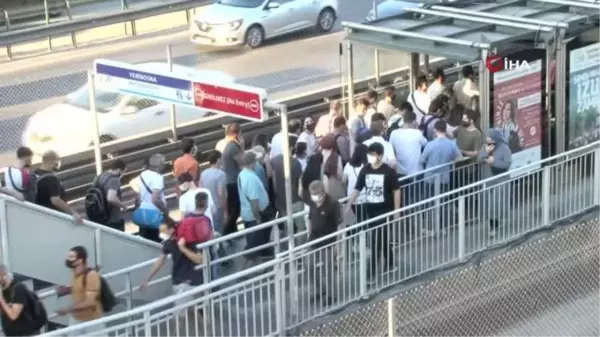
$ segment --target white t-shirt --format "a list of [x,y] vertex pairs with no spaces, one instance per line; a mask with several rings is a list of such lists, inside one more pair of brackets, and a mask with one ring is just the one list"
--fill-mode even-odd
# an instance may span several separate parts
[[213,225],[213,214],[216,210],[216,208],[210,192],[207,188],[198,188],[196,189],[187,191],[179,197],[179,210],[181,214],[181,218],[185,217],[185,215],[193,212],[196,208],[195,201],[195,197],[198,193],[203,192],[208,195],[208,206],[204,214],[206,216],[211,220],[211,225]]
[[303,173],[305,169],[307,164],[307,157],[303,158],[299,158],[294,156],[300,163],[301,165],[302,171]]
[[410,175],[421,171],[419,160],[420,160],[422,149],[427,143],[427,139],[425,138],[420,130],[411,128],[400,128],[393,131],[390,136],[390,142],[394,150],[396,161],[397,159],[397,173],[404,175]]
[[136,178],[130,184],[134,190],[138,193],[140,201],[140,208],[147,209],[157,209],[157,208],[152,201],[152,192],[155,190],[159,190],[161,199],[166,205],[166,201],[164,193],[164,177],[160,174],[154,171],[149,170],[145,170]]
[[[347,188],[347,196],[351,196],[354,192],[358,176],[360,172],[364,165],[362,165],[359,167],[354,167],[347,163],[344,168],[343,173],[343,177],[348,181]],[[366,193],[364,188],[360,193],[358,197],[355,202],[355,204],[363,204],[366,200]]]
[[216,143],[215,149],[221,153],[223,153],[224,149],[228,142],[226,138],[224,138],[220,140]]
[[416,116],[416,120],[417,125],[419,125],[423,116],[428,113],[429,108],[431,100],[427,94],[423,92],[419,91],[414,91],[408,96],[407,100],[413,107],[413,111]]
[[316,152],[317,148],[317,140],[316,136],[305,131],[303,131],[298,138],[297,142],[303,142],[307,144],[307,156],[310,156]]
[[[13,167],[5,167],[0,170],[0,175],[2,178],[6,188],[19,192],[19,190],[23,191],[22,173],[20,169]],[[12,181],[10,180],[12,176]]]
[[384,149],[383,158],[383,162],[384,162],[394,168],[396,167],[396,160],[394,152],[394,149],[390,143],[386,141],[383,137],[379,136],[373,136],[373,137],[363,142],[364,145],[368,147],[370,145],[376,142],[382,144]]
[[434,81],[429,87],[427,91],[427,93],[431,101],[432,101],[436,98],[442,93],[445,88],[442,84],[436,81]]

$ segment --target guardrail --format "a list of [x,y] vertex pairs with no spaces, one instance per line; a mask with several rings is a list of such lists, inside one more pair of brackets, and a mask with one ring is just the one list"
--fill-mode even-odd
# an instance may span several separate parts
[[211,1],[181,0],[145,7],[118,11],[114,11],[80,19],[77,19],[24,29],[0,33],[0,46],[6,47],[8,57],[12,60],[12,45],[41,39],[48,38],[49,49],[52,50],[51,41],[51,37],[70,34],[73,46],[77,48],[76,32],[120,23],[131,22],[131,33],[134,37],[137,33],[134,21],[145,18],[175,12],[185,11],[188,25],[191,19],[190,12],[191,9],[209,4]]
[[[135,309],[45,334],[50,337],[95,332],[105,335],[150,335],[152,331],[176,331],[175,335],[195,336],[206,335],[252,336],[257,335],[286,335],[290,330],[320,316],[334,312],[406,280],[446,266],[462,262],[470,256],[500,244],[512,242],[525,235],[577,214],[596,208],[600,205],[600,152],[597,141],[580,149],[535,162],[519,169],[528,173],[513,178],[514,171],[507,172],[410,205],[344,229],[278,255],[274,260]],[[434,238],[424,235],[419,231],[400,231],[423,223],[423,219],[437,221],[439,207],[445,208],[444,220],[449,231]],[[381,256],[376,257],[375,246],[366,244],[387,230],[389,240],[379,244],[390,245],[390,253],[397,259],[391,269],[380,270]],[[497,237],[487,239],[486,229],[490,218],[498,217],[500,213],[507,221]],[[480,201],[479,212],[469,212],[468,199]],[[528,190],[514,187],[533,185]],[[369,247],[373,264],[368,263]],[[203,315],[199,317],[198,310],[203,310]]]

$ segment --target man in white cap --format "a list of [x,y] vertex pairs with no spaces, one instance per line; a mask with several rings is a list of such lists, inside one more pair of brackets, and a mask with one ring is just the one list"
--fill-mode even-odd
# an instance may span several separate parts
[[306,155],[308,157],[316,153],[318,144],[316,135],[315,134],[316,123],[311,117],[307,117],[304,121],[304,129],[300,135],[299,134],[298,142],[303,142],[307,144],[307,150]]

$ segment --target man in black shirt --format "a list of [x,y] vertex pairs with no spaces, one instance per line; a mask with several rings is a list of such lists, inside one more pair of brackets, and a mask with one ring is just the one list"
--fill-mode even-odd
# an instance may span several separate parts
[[48,151],[42,155],[42,162],[39,168],[34,173],[36,177],[36,184],[37,190],[35,200],[35,204],[65,213],[71,214],[77,223],[82,223],[83,219],[74,209],[70,207],[66,200],[66,194],[61,182],[56,175],[55,172],[60,169],[60,156],[54,151]]
[[[170,237],[163,244],[162,253],[153,266],[148,276],[146,281],[142,283],[141,288],[145,288],[149,282],[163,266],[169,254],[171,255],[172,265],[171,278],[174,294],[180,294],[186,292],[203,283],[203,272],[201,268],[197,268],[199,264],[203,264],[203,258],[201,252],[197,251],[194,245],[187,244],[183,238],[177,239],[175,223],[172,221],[167,221],[167,229]],[[194,299],[184,297],[177,301],[174,305],[182,305]],[[184,316],[186,312],[180,312],[179,315]]]
[[[366,200],[364,204],[367,217],[369,219],[368,229],[377,228],[370,230],[369,234],[371,238],[371,249],[375,251],[371,255],[371,277],[375,276],[380,263],[379,257],[383,256],[385,262],[383,271],[385,272],[393,267],[393,252],[391,246],[390,237],[389,233],[392,229],[393,224],[391,221],[392,216],[395,220],[398,216],[397,212],[381,219],[373,221],[372,219],[401,208],[400,185],[398,180],[396,171],[382,161],[384,149],[382,144],[376,142],[369,145],[367,154],[368,164],[363,167],[359,173],[354,191],[347,205],[353,205],[360,193],[364,188]],[[345,209],[349,212],[350,208]]]
[[[310,223],[308,236],[310,241],[314,241],[336,232],[342,223],[343,219],[341,209],[339,202],[326,193],[324,185],[322,181],[316,180],[309,184],[310,200],[308,201],[309,211],[309,219]],[[314,287],[316,296],[315,301],[322,299],[329,305],[333,300],[335,269],[335,246],[336,238],[334,237],[316,243],[311,247],[313,251],[309,256],[309,269],[316,274],[311,278],[314,282]]]
[[32,316],[33,310],[30,298],[29,291],[24,284],[13,281],[13,276],[3,264],[0,268],[0,282],[2,289],[0,300],[1,322],[4,335],[9,336],[34,336],[39,334],[39,331],[34,330]]

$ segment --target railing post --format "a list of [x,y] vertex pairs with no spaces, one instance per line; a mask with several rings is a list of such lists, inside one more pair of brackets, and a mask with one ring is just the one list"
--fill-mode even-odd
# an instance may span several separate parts
[[596,205],[600,206],[600,149],[597,149],[594,153],[594,187],[593,185],[594,191],[594,205]]
[[11,25],[9,15],[7,10],[4,10],[3,12],[5,20],[6,31],[10,31],[11,29]]
[[128,295],[126,299],[126,303],[127,309],[128,311],[132,309],[133,308],[132,304],[133,300],[133,294],[132,285],[130,277],[130,272],[126,273],[125,286],[125,290],[127,291]]
[[361,298],[367,298],[367,252],[366,235],[366,231],[360,231],[359,236],[359,289]]
[[8,229],[7,208],[6,210],[7,205],[5,197],[0,197],[0,233],[1,251],[2,255],[1,257],[2,263],[10,270],[11,266],[10,263],[8,241]]
[[551,183],[551,166],[547,166],[543,168],[542,175],[542,226],[546,226],[550,225],[550,211],[551,207],[550,205]]
[[[172,142],[177,142],[178,138],[177,130],[176,113],[176,109],[175,104],[170,104],[170,122],[172,138]],[[173,68],[172,51],[171,45],[170,44],[166,46],[167,63],[169,68],[169,72],[173,72]]]
[[395,337],[396,335],[395,304],[394,297],[388,299],[387,303],[388,323],[388,332],[387,337]]
[[435,235],[441,235],[441,223],[440,218],[441,220],[440,211],[440,204],[441,204],[439,196],[441,193],[441,174],[436,174],[434,180],[434,189],[433,193],[435,198],[434,205],[434,218],[433,220],[436,227],[435,226],[434,232],[435,230]]
[[465,210],[466,212],[465,205],[465,197],[463,196],[458,199],[458,255],[460,262],[464,262],[465,257],[465,253],[466,247],[465,248],[466,229]]
[[274,248],[274,252],[275,256],[278,256],[280,254],[281,246],[280,248],[281,242],[280,232],[278,226],[279,225],[275,225],[273,231],[273,240],[275,245]]
[[280,260],[275,266],[275,285],[274,283],[275,291],[275,312],[276,316],[277,336],[284,336],[285,332],[286,322],[286,318],[284,313],[284,309],[285,305],[284,302],[285,300],[283,296],[284,292],[284,269]]
[[150,311],[146,311],[143,313],[144,321],[144,334],[142,335],[147,335],[145,336],[151,335],[151,322]]
[[102,235],[102,231],[98,228],[96,228],[94,232],[94,241],[95,247],[94,247],[96,266],[102,266],[102,249],[101,244],[102,246],[102,241],[101,237]]

